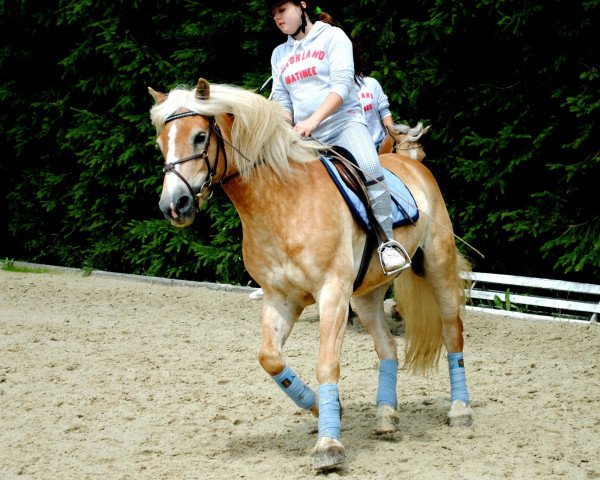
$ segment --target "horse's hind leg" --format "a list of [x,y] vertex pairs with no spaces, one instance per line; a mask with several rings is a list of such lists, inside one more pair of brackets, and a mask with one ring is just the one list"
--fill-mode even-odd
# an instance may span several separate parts
[[373,339],[375,349],[380,361],[379,372],[379,380],[377,396],[377,411],[374,432],[378,434],[392,433],[399,429],[399,418],[397,410],[397,372],[398,368],[397,349],[397,344],[387,325],[383,303],[389,285],[385,285],[366,295],[354,298],[354,305],[360,320]]
[[447,355],[451,393],[451,405],[448,415],[448,422],[450,426],[466,427],[471,425],[473,421],[469,395],[466,380],[465,365],[463,355],[463,337],[462,333],[463,327],[462,321],[459,314],[455,314],[446,316],[442,315],[444,340],[448,354]]
[[404,320],[406,345],[405,352],[405,365],[411,370],[424,373],[438,363],[441,348],[445,346],[448,353],[451,397],[451,406],[448,416],[449,424],[453,426],[469,426],[472,422],[472,415],[466,381],[463,357],[463,327],[460,313],[464,303],[464,284],[459,275],[459,271],[469,265],[456,251],[453,236],[447,236],[445,240],[440,234],[437,241],[429,243],[429,248],[424,251],[422,272],[416,274],[414,268],[403,272],[395,282],[395,295],[398,309]]
[[318,416],[318,407],[315,394],[285,362],[282,353],[283,347],[292,330],[294,324],[304,308],[298,304],[294,304],[291,300],[283,298],[275,298],[275,294],[265,292],[262,311],[263,333],[258,358],[261,365],[266,372],[270,374],[273,379],[281,389],[287,395],[300,407],[311,411],[313,415]]
[[472,412],[469,405],[470,401],[466,380],[463,352],[464,341],[463,332],[463,324],[460,314],[465,302],[464,283],[459,276],[459,271],[471,268],[468,263],[455,249],[448,257],[448,261],[441,264],[434,264],[434,262],[425,262],[425,268],[426,276],[432,288],[433,293],[439,307],[442,324],[442,334],[447,353],[451,392],[451,406],[448,416],[448,421],[451,426],[470,426],[472,422]]

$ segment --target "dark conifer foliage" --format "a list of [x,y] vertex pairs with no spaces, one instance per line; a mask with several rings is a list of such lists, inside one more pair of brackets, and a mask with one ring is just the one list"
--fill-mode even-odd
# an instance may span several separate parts
[[[264,11],[262,0],[209,2],[180,0],[111,2],[105,0],[31,2],[0,0],[0,133],[4,141],[0,165],[2,209],[0,215],[0,258],[210,281],[249,283],[241,258],[241,231],[237,214],[222,193],[212,200],[192,228],[176,230],[163,220],[157,206],[162,179],[160,154],[154,149],[154,133],[147,114],[152,103],[146,87],[167,91],[179,84],[194,84],[198,77],[257,89],[270,75],[270,52],[283,38]],[[390,98],[395,119],[405,123],[422,122],[433,125],[426,144],[427,163],[438,179],[452,215],[456,232],[485,253],[485,261],[461,247],[479,270],[600,283],[600,210],[598,206],[600,90],[598,37],[600,1],[513,2],[509,0],[437,1],[358,0],[340,3],[323,0],[318,7],[329,12],[362,44],[366,62]]]

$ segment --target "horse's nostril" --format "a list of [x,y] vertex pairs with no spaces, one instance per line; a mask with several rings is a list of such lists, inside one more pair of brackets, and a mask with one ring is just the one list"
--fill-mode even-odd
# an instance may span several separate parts
[[192,202],[192,200],[189,196],[185,195],[180,197],[177,201],[176,206],[176,211],[179,212],[183,212],[187,211],[190,207]]

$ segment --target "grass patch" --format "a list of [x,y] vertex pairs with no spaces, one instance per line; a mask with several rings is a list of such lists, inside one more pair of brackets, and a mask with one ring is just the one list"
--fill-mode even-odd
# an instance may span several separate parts
[[1,261],[1,265],[2,270],[10,272],[31,273],[51,273],[51,270],[39,268],[23,266],[19,266],[15,265],[14,261],[9,259],[4,259],[6,260]]

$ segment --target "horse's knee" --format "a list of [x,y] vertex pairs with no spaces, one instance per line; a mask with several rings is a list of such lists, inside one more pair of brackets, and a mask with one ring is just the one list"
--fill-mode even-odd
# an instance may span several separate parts
[[340,375],[340,364],[339,360],[334,361],[330,360],[328,361],[319,361],[317,367],[317,379],[319,384],[332,383],[337,383],[339,379]]
[[270,375],[273,376],[279,374],[284,369],[285,365],[281,355],[277,352],[276,352],[262,348],[259,350],[258,359],[259,363],[264,370]]

